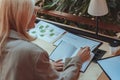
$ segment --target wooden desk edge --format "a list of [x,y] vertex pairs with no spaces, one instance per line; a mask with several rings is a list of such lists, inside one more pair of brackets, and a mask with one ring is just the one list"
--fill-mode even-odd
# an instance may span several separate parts
[[102,72],[98,79],[99,80],[109,80],[109,79],[104,72]]

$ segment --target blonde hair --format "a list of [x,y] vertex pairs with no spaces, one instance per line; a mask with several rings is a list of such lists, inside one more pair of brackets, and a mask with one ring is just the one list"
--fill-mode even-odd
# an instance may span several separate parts
[[0,55],[2,55],[2,51],[5,45],[8,38],[9,32],[10,34],[10,29],[13,29],[22,35],[22,37],[28,40],[32,40],[32,36],[31,38],[26,31],[26,29],[28,26],[33,14],[34,10],[34,4],[35,4],[34,0],[0,0],[0,15],[1,13],[0,18]]

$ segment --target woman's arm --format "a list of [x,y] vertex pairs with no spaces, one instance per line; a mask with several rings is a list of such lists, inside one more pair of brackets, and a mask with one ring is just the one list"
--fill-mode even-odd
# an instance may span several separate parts
[[[65,65],[64,70],[60,73],[55,70],[51,65],[49,61],[49,57],[47,53],[46,52],[40,53],[39,58],[38,56],[38,60],[36,64],[36,74],[39,76],[36,76],[40,78],[38,79],[45,80],[49,80],[47,79],[52,80],[77,80],[79,76],[80,71],[79,73],[79,71],[81,67],[83,62],[88,59],[84,57],[90,56],[89,55],[89,52],[87,52],[87,48],[84,52],[83,50],[78,52],[78,55],[66,61],[68,63],[66,64]],[[82,55],[80,54],[82,53],[81,52],[86,54],[84,55]],[[82,56],[80,58],[80,55]],[[85,56],[86,55],[88,56]]]
[[39,75],[36,77],[38,77],[42,80],[77,80],[79,74],[80,66],[81,68],[80,59],[78,56],[73,58],[70,62],[69,60],[69,64],[67,64],[63,71],[63,72],[60,73],[55,70],[52,66],[49,61],[49,57],[48,57],[47,53],[40,53],[40,55],[36,65],[36,71],[37,73],[35,74]]

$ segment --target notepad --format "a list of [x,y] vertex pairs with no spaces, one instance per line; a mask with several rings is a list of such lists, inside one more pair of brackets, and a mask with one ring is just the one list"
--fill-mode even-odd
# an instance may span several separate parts
[[111,57],[100,60],[98,60],[98,63],[103,70],[110,79],[111,80],[119,80],[120,78],[120,56],[113,56],[115,57]]
[[[52,53],[51,52],[50,59],[51,59],[55,61],[61,59],[63,59],[63,63],[67,57],[68,58],[76,56],[77,52],[80,50],[80,46],[79,48],[77,47],[76,47],[70,43],[69,43],[65,41],[61,41],[60,43]],[[85,71],[87,68],[92,59],[93,59],[94,55],[91,51],[91,58],[83,64],[81,69],[80,70],[81,72],[85,72]]]

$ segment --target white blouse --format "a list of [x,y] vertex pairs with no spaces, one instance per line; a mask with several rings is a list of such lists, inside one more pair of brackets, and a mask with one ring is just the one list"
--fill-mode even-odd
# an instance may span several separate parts
[[9,36],[9,40],[10,39],[7,43],[4,51],[3,52],[5,55],[2,61],[2,65],[0,65],[2,67],[1,69],[0,76],[0,80],[77,80],[79,75],[79,71],[81,67],[81,62],[79,57],[77,57],[77,56],[70,59],[66,59],[67,64],[65,63],[64,71],[60,73],[57,72],[51,65],[49,59],[49,57],[46,51],[34,44],[26,40],[22,39],[22,37],[15,31],[11,30],[11,32]]

